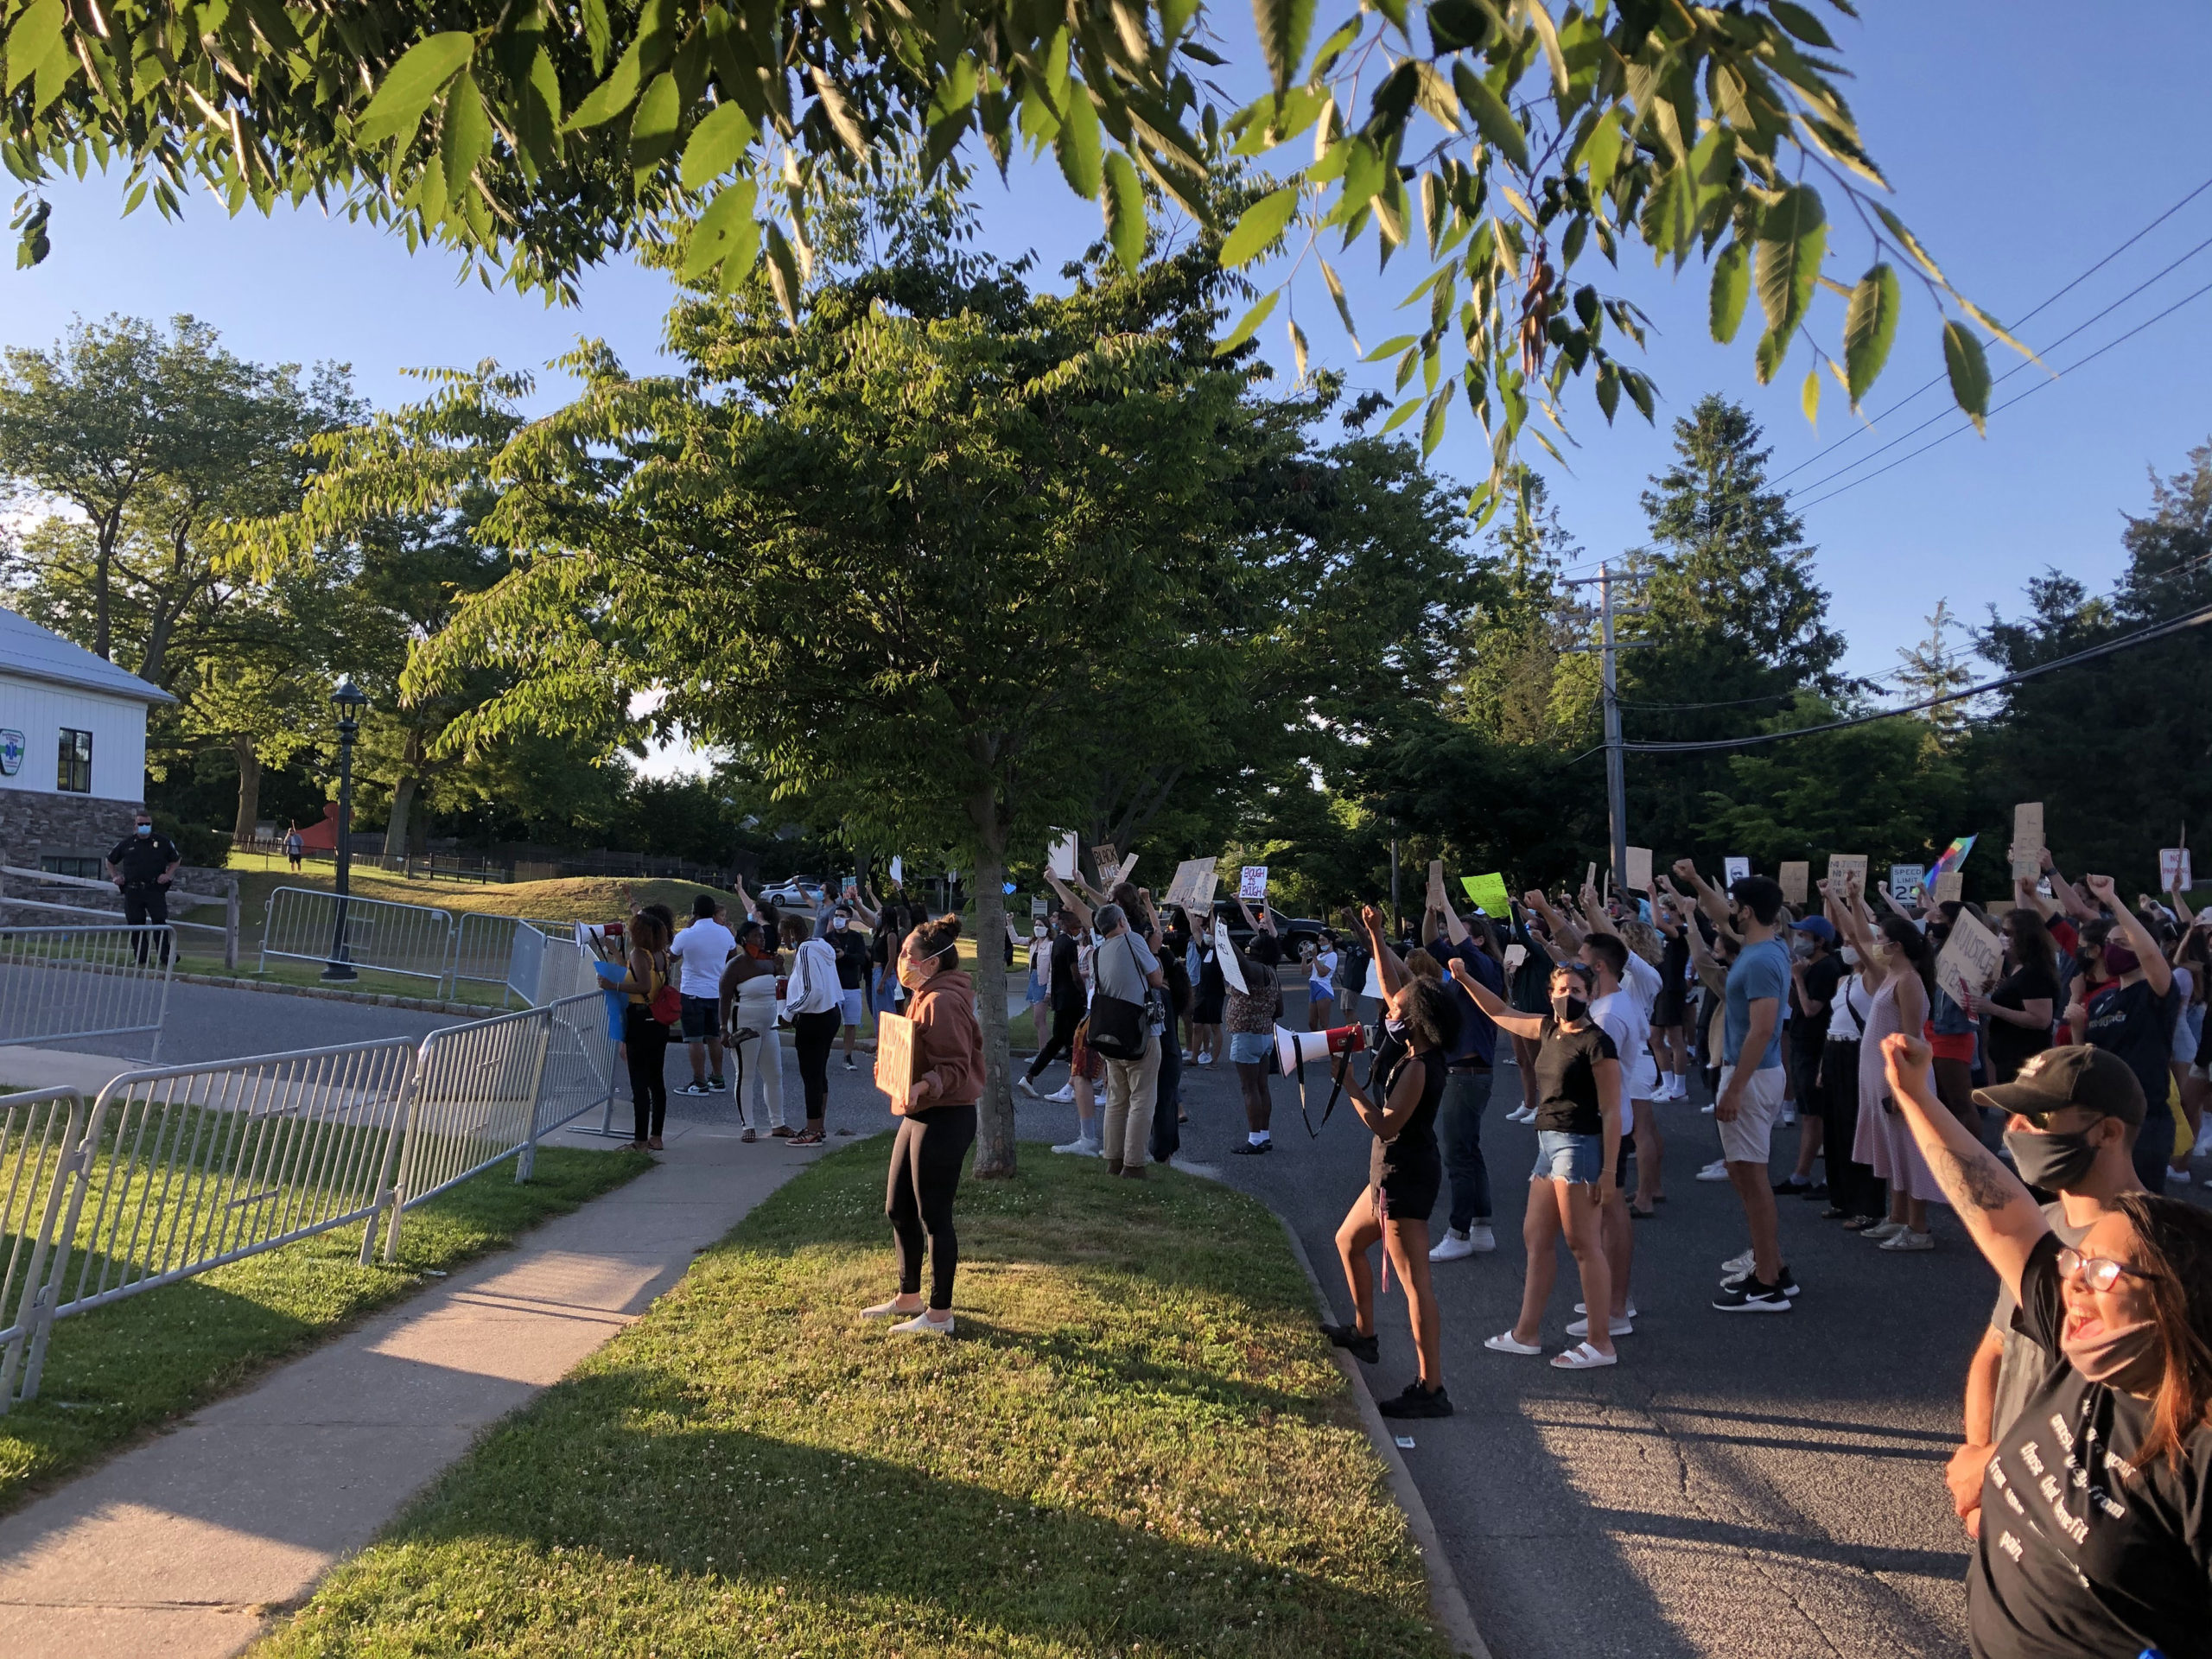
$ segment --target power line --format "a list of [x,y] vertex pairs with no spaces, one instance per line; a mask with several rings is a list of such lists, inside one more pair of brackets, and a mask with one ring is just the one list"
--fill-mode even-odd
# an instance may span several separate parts
[[[2081,368],[2212,290],[2212,283],[2209,283],[2061,371],[2053,378],[2037,382],[2013,397],[1989,410],[1985,420]],[[1808,509],[1873,480],[1973,428],[1971,422],[1943,434],[1894,461],[1802,505]]]
[[[2053,351],[2127,302],[2208,248],[2212,248],[2212,238],[2209,238],[2149,278],[2043,348],[2044,352]],[[1812,502],[1795,503],[1795,496],[1805,491],[1815,490],[1873,461],[1880,455],[1949,416],[1955,411],[1949,410],[1943,410],[1897,436],[1871,453],[1838,468],[1795,492],[1785,492],[1797,506],[1809,506]],[[2000,385],[2013,375],[2030,366],[2028,361],[2023,360],[1997,377],[1992,386]],[[2155,322],[2176,308],[2169,308],[2168,311],[2151,320]],[[2065,370],[2050,378],[2063,378]]]
[[[2019,319],[2015,329],[2029,321],[2104,267],[2212,187],[2212,178],[2208,178],[2145,226]],[[1772,482],[1778,483],[1872,429],[1872,422],[1865,426],[1855,428],[1777,476]],[[1929,391],[1943,383],[1948,376],[1940,372],[1874,417],[1875,422],[1887,418]]]
[[1897,708],[1784,731],[1729,739],[1700,741],[1630,742],[1624,746],[1629,752],[1656,753],[1698,753],[1752,747],[1793,737],[1851,728],[1923,711],[1952,702],[1968,700],[2044,675],[2162,639],[2212,620],[2212,604],[2057,659],[1967,688]]

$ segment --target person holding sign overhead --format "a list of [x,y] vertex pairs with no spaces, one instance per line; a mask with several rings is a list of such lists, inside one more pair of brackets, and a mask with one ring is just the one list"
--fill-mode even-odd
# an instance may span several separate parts
[[[887,1185],[887,1212],[894,1236],[900,1286],[894,1298],[861,1311],[865,1319],[899,1319],[890,1328],[897,1333],[949,1337],[953,1333],[952,1294],[958,1258],[952,1211],[964,1159],[976,1133],[976,1103],[984,1078],[982,1046],[971,983],[957,968],[959,916],[948,913],[917,926],[903,944],[898,967],[900,983],[910,993],[911,1078],[879,1078],[904,1091],[892,1096],[892,1111],[901,1119],[892,1152]],[[931,1271],[926,1306],[920,1289],[925,1251]]]

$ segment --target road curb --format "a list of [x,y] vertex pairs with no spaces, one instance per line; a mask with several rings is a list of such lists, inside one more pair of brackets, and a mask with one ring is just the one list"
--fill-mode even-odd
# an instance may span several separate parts
[[188,972],[173,972],[173,982],[285,995],[416,1011],[450,1014],[475,1018],[493,1017],[503,1010],[483,1005],[467,1004],[389,994],[345,991],[332,988],[296,985],[247,978]]
[[[1392,1495],[1405,1514],[1427,1569],[1433,1614],[1456,1652],[1469,1659],[1493,1659],[1460,1587],[1425,1502],[1356,1361],[1346,1352],[1332,1345],[1331,1354],[1349,1382],[1370,1441],[1384,1465]],[[1311,1287],[1318,1307],[1325,1317],[1333,1313],[1301,1240],[1288,1223],[1270,1207]]]

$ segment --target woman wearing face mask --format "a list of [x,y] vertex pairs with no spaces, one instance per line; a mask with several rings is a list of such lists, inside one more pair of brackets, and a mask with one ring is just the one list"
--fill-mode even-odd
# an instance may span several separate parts
[[[1593,972],[1580,962],[1560,962],[1550,977],[1550,1009],[1541,1017],[1518,1014],[1455,962],[1453,980],[1501,1029],[1534,1040],[1539,1094],[1537,1160],[1530,1178],[1523,1230],[1528,1262],[1519,1317],[1511,1330],[1484,1340],[1486,1348],[1518,1356],[1540,1354],[1542,1319],[1556,1276],[1556,1245],[1562,1235],[1576,1263],[1586,1308],[1602,1311],[1612,1307],[1611,1274],[1603,1245],[1602,1218],[1618,1156],[1623,1120],[1623,1069],[1613,1040],[1588,1016]],[[1575,1370],[1614,1365],[1618,1357],[1606,1319],[1591,1319],[1587,1338],[1553,1357],[1554,1367]]]
[[2080,968],[2067,1018],[2074,1039],[2113,1052],[2128,1065],[2144,1088],[2147,1114],[2134,1151],[2139,1178],[2151,1192],[2162,1192],[2174,1138],[2168,1066],[2178,1003],[2170,964],[2141,921],[2117,900],[2111,877],[2091,874],[2083,880],[2093,901],[2104,906],[2107,915],[2085,924],[2081,931]]
[[767,931],[758,920],[746,920],[736,931],[737,951],[725,966],[721,981],[721,1022],[736,1057],[737,1091],[744,1142],[755,1141],[757,1127],[764,1122],[772,1137],[787,1139],[793,1133],[785,1124],[780,1046],[776,1027],[776,984],[780,968],[769,947]]
[[[956,969],[959,916],[949,913],[922,924],[906,938],[899,963],[899,979],[909,994],[917,1074],[909,1100],[891,1109],[901,1120],[892,1152],[887,1188],[887,1212],[893,1230],[899,1277],[899,1294],[862,1312],[863,1319],[899,1319],[891,1330],[906,1335],[950,1336],[953,1333],[952,1294],[958,1256],[952,1211],[964,1158],[976,1135],[976,1103],[984,1078],[982,1047],[970,981]],[[931,1286],[925,1306],[920,1291],[924,1253],[929,1257]]]
[[2212,1487],[2212,1217],[2190,1205],[2138,1193],[2123,1194],[2075,1247],[2063,1246],[2018,1177],[1971,1137],[1929,1087],[1927,1045],[1901,1032],[1888,1038],[1884,1056],[1891,1088],[1913,1136],[1974,1241],[2018,1302],[2018,1326],[2042,1349],[2046,1366],[2039,1388],[1989,1458],[1980,1494],[1979,1535],[1969,1579],[1969,1636],[1976,1659],[2042,1659],[2075,1655],[2203,1654],[2212,1626],[2212,1510],[2203,1497]]
[[1382,938],[1381,914],[1370,906],[1361,915],[1385,988],[1384,1042],[1374,1058],[1364,1086],[1351,1074],[1348,1055],[1336,1062],[1348,1101],[1375,1136],[1367,1187],[1350,1208],[1335,1237],[1354,1308],[1354,1325],[1324,1326],[1332,1341],[1370,1364],[1378,1359],[1370,1251],[1379,1240],[1406,1289],[1420,1375],[1401,1395],[1377,1403],[1386,1417],[1446,1417],[1453,1411],[1441,1377],[1440,1315],[1430,1282],[1428,1221],[1444,1176],[1434,1124],[1446,1077],[1446,1052],[1458,1035],[1461,1016],[1456,1002],[1439,983],[1409,976]]
[[[1860,973],[1857,949],[1846,945],[1840,953],[1847,972],[1836,988],[1820,1062],[1819,1089],[1823,1103],[1823,1160],[1828,1180],[1829,1202],[1821,1217],[1842,1222],[1846,1230],[1857,1231],[1884,1223],[1888,1211],[1884,1185],[1871,1167],[1853,1156],[1859,1101],[1860,1058],[1865,1023],[1872,1011],[1872,995]],[[1830,924],[1834,925],[1837,901],[1822,883],[1824,902]]]
[[1933,987],[1933,951],[1916,927],[1898,915],[1888,916],[1875,928],[1853,881],[1836,912],[1860,959],[1860,976],[1872,990],[1859,1054],[1857,1125],[1852,1155],[1888,1184],[1890,1207],[1887,1220],[1861,1230],[1861,1235],[1892,1252],[1928,1251],[1936,1248],[1926,1215],[1929,1201],[1941,1202],[1942,1192],[1897,1112],[1885,1075],[1881,1040],[1895,1032],[1920,1035],[1926,1023]]
[[1986,997],[1970,997],[1967,1010],[1970,1017],[1986,1020],[1985,1059],[1992,1084],[2009,1084],[2031,1057],[2050,1048],[2055,1014],[2060,997],[2056,947],[2041,915],[2031,909],[2017,906],[2005,915],[2001,926],[2005,943],[2004,975]]

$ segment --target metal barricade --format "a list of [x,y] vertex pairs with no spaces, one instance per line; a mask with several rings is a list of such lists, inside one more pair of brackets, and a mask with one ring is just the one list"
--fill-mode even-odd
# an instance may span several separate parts
[[540,1138],[594,1110],[607,1107],[613,1099],[616,1045],[608,1033],[603,997],[594,991],[561,998],[543,1009],[548,1020],[547,1049],[532,1124],[518,1163],[517,1180],[527,1180],[533,1171],[535,1151]]
[[[452,960],[455,928],[453,914],[442,909],[350,896],[346,897],[345,958],[356,967],[445,983]],[[323,963],[331,960],[336,933],[339,896],[324,890],[281,887],[270,892],[264,917],[260,968],[264,973],[270,957]]]
[[22,1397],[35,1396],[53,1322],[351,1223],[365,1222],[360,1259],[372,1260],[377,1215],[394,1201],[393,1172],[415,1082],[415,1046],[404,1039],[386,1039],[198,1065],[146,1069],[118,1076],[101,1090],[82,1128],[66,1210],[53,1225],[45,1286],[35,1299]]
[[154,1033],[153,1057],[157,1056],[173,970],[174,936],[168,925],[130,925],[118,924],[0,929],[0,1046]]
[[[531,1141],[537,1091],[547,1055],[550,1010],[528,1009],[436,1031],[423,1040],[416,1059],[416,1085],[400,1159],[397,1188],[402,1208],[412,1208],[454,1185],[522,1151]],[[400,1227],[397,1211],[386,1236],[385,1260],[396,1260]]]
[[31,1332],[41,1321],[47,1262],[70,1179],[80,1162],[86,1107],[79,1091],[64,1087],[0,1097],[0,1414],[5,1414],[15,1397],[16,1381]]

